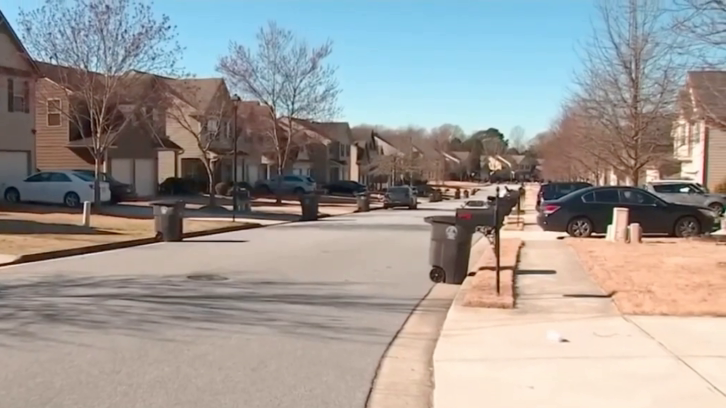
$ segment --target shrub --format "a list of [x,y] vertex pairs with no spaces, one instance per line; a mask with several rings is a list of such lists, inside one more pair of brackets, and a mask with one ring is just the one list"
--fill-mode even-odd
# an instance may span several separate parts
[[726,179],[725,179],[716,185],[714,191],[715,193],[726,194]]
[[218,182],[214,187],[215,194],[222,196],[224,196],[228,195],[230,190],[232,186],[232,183],[228,182]]

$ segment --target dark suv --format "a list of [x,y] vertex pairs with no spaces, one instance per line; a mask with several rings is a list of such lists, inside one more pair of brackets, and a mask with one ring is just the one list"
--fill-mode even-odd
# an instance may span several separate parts
[[575,191],[594,186],[590,183],[586,182],[553,182],[549,183],[542,183],[537,196],[536,209],[539,210],[540,204],[542,201],[551,200],[555,200]]

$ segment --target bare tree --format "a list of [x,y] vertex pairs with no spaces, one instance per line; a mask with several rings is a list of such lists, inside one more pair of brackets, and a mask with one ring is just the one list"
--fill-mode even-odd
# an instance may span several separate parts
[[514,126],[510,132],[508,137],[509,147],[517,151],[518,154],[521,154],[526,149],[525,134],[525,130],[520,126]]
[[555,121],[547,135],[539,142],[538,153],[545,161],[544,174],[548,179],[577,180],[589,180],[598,183],[605,171],[605,164],[593,150],[598,147],[590,142],[600,133],[596,123],[586,121],[588,117],[581,114],[577,105],[570,104],[564,106],[560,115]]
[[[199,153],[199,157],[205,169],[207,174],[210,205],[215,205],[215,171],[220,160],[226,155],[231,154],[234,146],[234,138],[239,136],[238,129],[234,129],[234,108],[232,98],[218,98],[212,101],[209,106],[198,106],[195,102],[200,91],[200,87],[195,80],[166,80],[172,95],[167,99],[166,110],[166,117],[194,138]],[[233,164],[233,171],[237,171],[236,164]]]
[[668,11],[661,0],[600,0],[597,7],[599,18],[594,34],[584,53],[583,70],[578,79],[578,107],[586,122],[595,123],[598,131],[583,136],[594,155],[616,171],[627,175],[631,183],[638,184],[642,173],[647,166],[652,165],[670,154],[672,143],[670,132],[670,122],[678,90],[681,84],[684,66],[677,52],[682,48],[680,39],[671,32]]
[[[39,8],[21,11],[19,15],[19,31],[31,55],[50,65],[43,65],[43,74],[53,81],[53,86],[39,86],[41,100],[56,101],[49,107],[68,119],[74,132],[78,132],[81,138],[89,141],[87,147],[95,163],[94,203],[100,203],[99,175],[108,150],[130,127],[148,119],[160,95],[155,88],[155,79],[146,73],[174,76],[181,74],[178,64],[182,49],[176,41],[176,30],[167,16],[155,16],[149,4],[141,0],[46,0]],[[67,103],[57,102],[57,92],[63,92]]]
[[329,120],[339,114],[338,98],[340,91],[336,77],[336,68],[325,63],[333,51],[332,41],[328,41],[317,47],[311,47],[304,40],[297,38],[293,32],[280,27],[274,22],[269,22],[267,26],[260,29],[256,36],[257,42],[256,50],[234,41],[230,43],[229,54],[220,58],[217,68],[225,77],[230,85],[241,94],[259,102],[268,107],[271,117],[275,124],[269,133],[277,174],[282,174],[290,161],[295,159],[291,153],[296,151],[310,141],[310,134],[301,130],[294,120]]

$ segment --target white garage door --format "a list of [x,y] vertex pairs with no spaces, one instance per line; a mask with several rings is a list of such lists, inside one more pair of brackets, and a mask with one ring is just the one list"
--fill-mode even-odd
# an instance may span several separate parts
[[29,175],[29,152],[5,151],[0,151],[0,185],[4,183],[14,182],[17,180],[22,179]]
[[157,161],[153,159],[135,159],[135,178],[134,183],[136,191],[139,196],[144,196],[146,197],[155,195],[157,191],[157,179],[156,175],[157,165]]
[[119,159],[115,158],[111,160],[111,175],[117,180],[121,182],[129,184],[133,184],[133,159]]

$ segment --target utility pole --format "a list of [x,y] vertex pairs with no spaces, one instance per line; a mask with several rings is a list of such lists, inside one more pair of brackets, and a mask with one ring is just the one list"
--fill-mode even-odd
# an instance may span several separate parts
[[233,185],[232,189],[233,197],[233,208],[232,219],[234,223],[236,220],[236,214],[238,210],[238,170],[238,137],[237,126],[238,106],[241,99],[236,93],[232,98],[233,106]]

